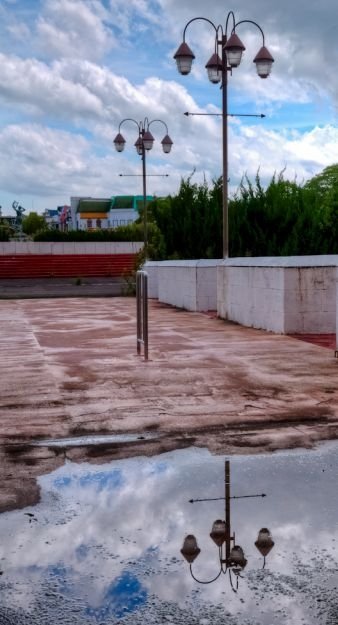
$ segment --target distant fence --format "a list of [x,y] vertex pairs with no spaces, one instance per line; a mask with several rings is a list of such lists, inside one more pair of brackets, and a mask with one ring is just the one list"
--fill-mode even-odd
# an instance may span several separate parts
[[29,278],[44,278],[55,277],[59,278],[72,277],[118,277],[134,268],[136,255],[143,245],[142,243],[46,243],[21,242],[0,243],[0,279]]

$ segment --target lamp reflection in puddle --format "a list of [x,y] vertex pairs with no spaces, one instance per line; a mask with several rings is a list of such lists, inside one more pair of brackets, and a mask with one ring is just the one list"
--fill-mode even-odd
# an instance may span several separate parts
[[[220,568],[217,574],[213,579],[205,581],[197,579],[192,570],[192,565],[194,561],[200,553],[195,535],[190,534],[185,537],[181,553],[187,562],[189,563],[191,575],[196,582],[203,584],[208,584],[217,580],[223,572],[225,575],[229,570],[229,578],[232,589],[236,592],[238,588],[238,580],[247,563],[242,547],[235,542],[235,534],[231,535],[230,512],[230,499],[237,499],[259,497],[265,497],[265,494],[256,495],[230,496],[230,461],[225,460],[225,497],[190,500],[190,503],[221,500],[225,500],[225,520],[218,519],[213,523],[210,535],[211,538],[218,548],[219,554],[219,562]],[[262,568],[265,568],[266,557],[269,553],[274,545],[270,531],[266,528],[262,528],[259,532],[255,545],[264,559]],[[233,583],[232,572],[235,576],[236,580],[236,588]]]

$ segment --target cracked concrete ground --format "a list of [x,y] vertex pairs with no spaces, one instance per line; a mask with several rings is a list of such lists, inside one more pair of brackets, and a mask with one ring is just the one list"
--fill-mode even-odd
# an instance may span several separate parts
[[[321,440],[337,438],[338,422],[337,360],[331,350],[283,336],[243,327],[203,314],[183,311],[151,301],[149,316],[149,361],[145,362],[136,352],[135,299],[121,298],[83,298],[6,300],[1,302],[0,365],[0,455],[3,479],[0,488],[0,511],[36,502],[40,496],[35,477],[58,467],[67,459],[103,462],[109,459],[143,454],[152,455],[171,449],[192,445],[208,447],[212,453],[249,453],[291,447],[309,447]],[[31,440],[70,437],[95,433],[125,434],[153,432],[153,438],[91,446],[85,444],[74,447],[70,441],[61,449],[51,443],[38,447],[30,446]]]

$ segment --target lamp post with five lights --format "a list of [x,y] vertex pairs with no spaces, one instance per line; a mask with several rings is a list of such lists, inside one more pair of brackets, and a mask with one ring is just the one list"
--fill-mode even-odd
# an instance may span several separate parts
[[254,21],[247,19],[241,20],[237,22],[233,11],[229,11],[226,18],[225,28],[221,25],[216,26],[210,19],[202,17],[196,17],[187,22],[183,32],[183,41],[174,55],[178,70],[183,76],[190,73],[195,56],[185,40],[187,28],[192,23],[199,20],[209,23],[215,31],[214,52],[205,66],[210,80],[213,84],[221,83],[222,95],[223,159],[223,169],[222,173],[223,181],[223,258],[227,258],[229,254],[228,209],[228,98],[227,94],[228,80],[228,73],[239,66],[245,47],[237,34],[236,29],[243,24],[252,24],[260,31],[262,38],[262,45],[254,59],[258,75],[263,79],[267,78],[270,73],[274,59],[265,45],[265,37],[262,28]]
[[147,202],[146,179],[147,175],[146,170],[146,153],[152,149],[154,141],[154,137],[150,131],[150,126],[156,122],[163,124],[167,132],[161,142],[163,151],[165,153],[170,153],[173,142],[168,134],[168,129],[166,124],[163,120],[157,119],[149,121],[146,116],[143,121],[138,122],[132,118],[125,118],[120,123],[118,133],[114,140],[114,144],[117,151],[121,153],[124,149],[126,141],[120,131],[122,126],[126,122],[131,122],[137,125],[138,131],[138,137],[134,145],[138,154],[141,156],[142,164],[143,194],[143,208],[144,238],[144,249],[145,259],[147,259],[148,253],[148,231],[147,208]]

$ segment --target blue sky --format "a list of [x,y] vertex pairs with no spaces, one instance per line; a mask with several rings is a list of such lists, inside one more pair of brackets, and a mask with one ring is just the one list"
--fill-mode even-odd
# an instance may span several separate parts
[[[214,31],[201,22],[189,26],[186,40],[196,55],[192,73],[185,77],[179,75],[172,57],[181,41],[184,26],[191,17],[204,16],[225,27],[227,11],[235,8],[237,20],[250,19],[258,22],[265,32],[266,42],[275,59],[271,76],[265,80],[258,78],[252,60],[261,45],[260,32],[252,26],[237,31],[246,48],[242,63],[229,78],[229,111],[237,113],[265,113],[266,119],[232,118],[229,122],[229,164],[230,188],[233,192],[244,172],[253,177],[259,167],[263,182],[285,167],[287,177],[305,180],[338,160],[338,89],[336,32],[338,28],[338,8],[333,0],[320,5],[313,0],[277,3],[266,0],[237,0],[235,7],[216,0],[212,4],[199,0],[88,0],[0,0],[0,201],[3,213],[10,213],[13,200],[19,201],[26,209],[40,211],[70,202],[71,195],[105,197],[116,194],[142,192],[140,176],[123,178],[117,174],[141,174],[141,164],[134,148],[136,126],[124,123],[123,130],[127,143],[123,154],[116,153],[113,143],[120,121],[126,117],[142,120],[159,118],[167,123],[174,146],[169,156],[162,154],[160,143],[165,131],[161,124],[152,125],[155,143],[147,158],[148,192],[160,195],[177,191],[181,179],[195,170],[194,181],[210,180],[220,175],[222,166],[221,121],[216,117],[184,117],[184,111],[216,112],[220,110],[221,90],[207,80],[204,66],[214,50]],[[170,174],[166,179],[153,174]]]

